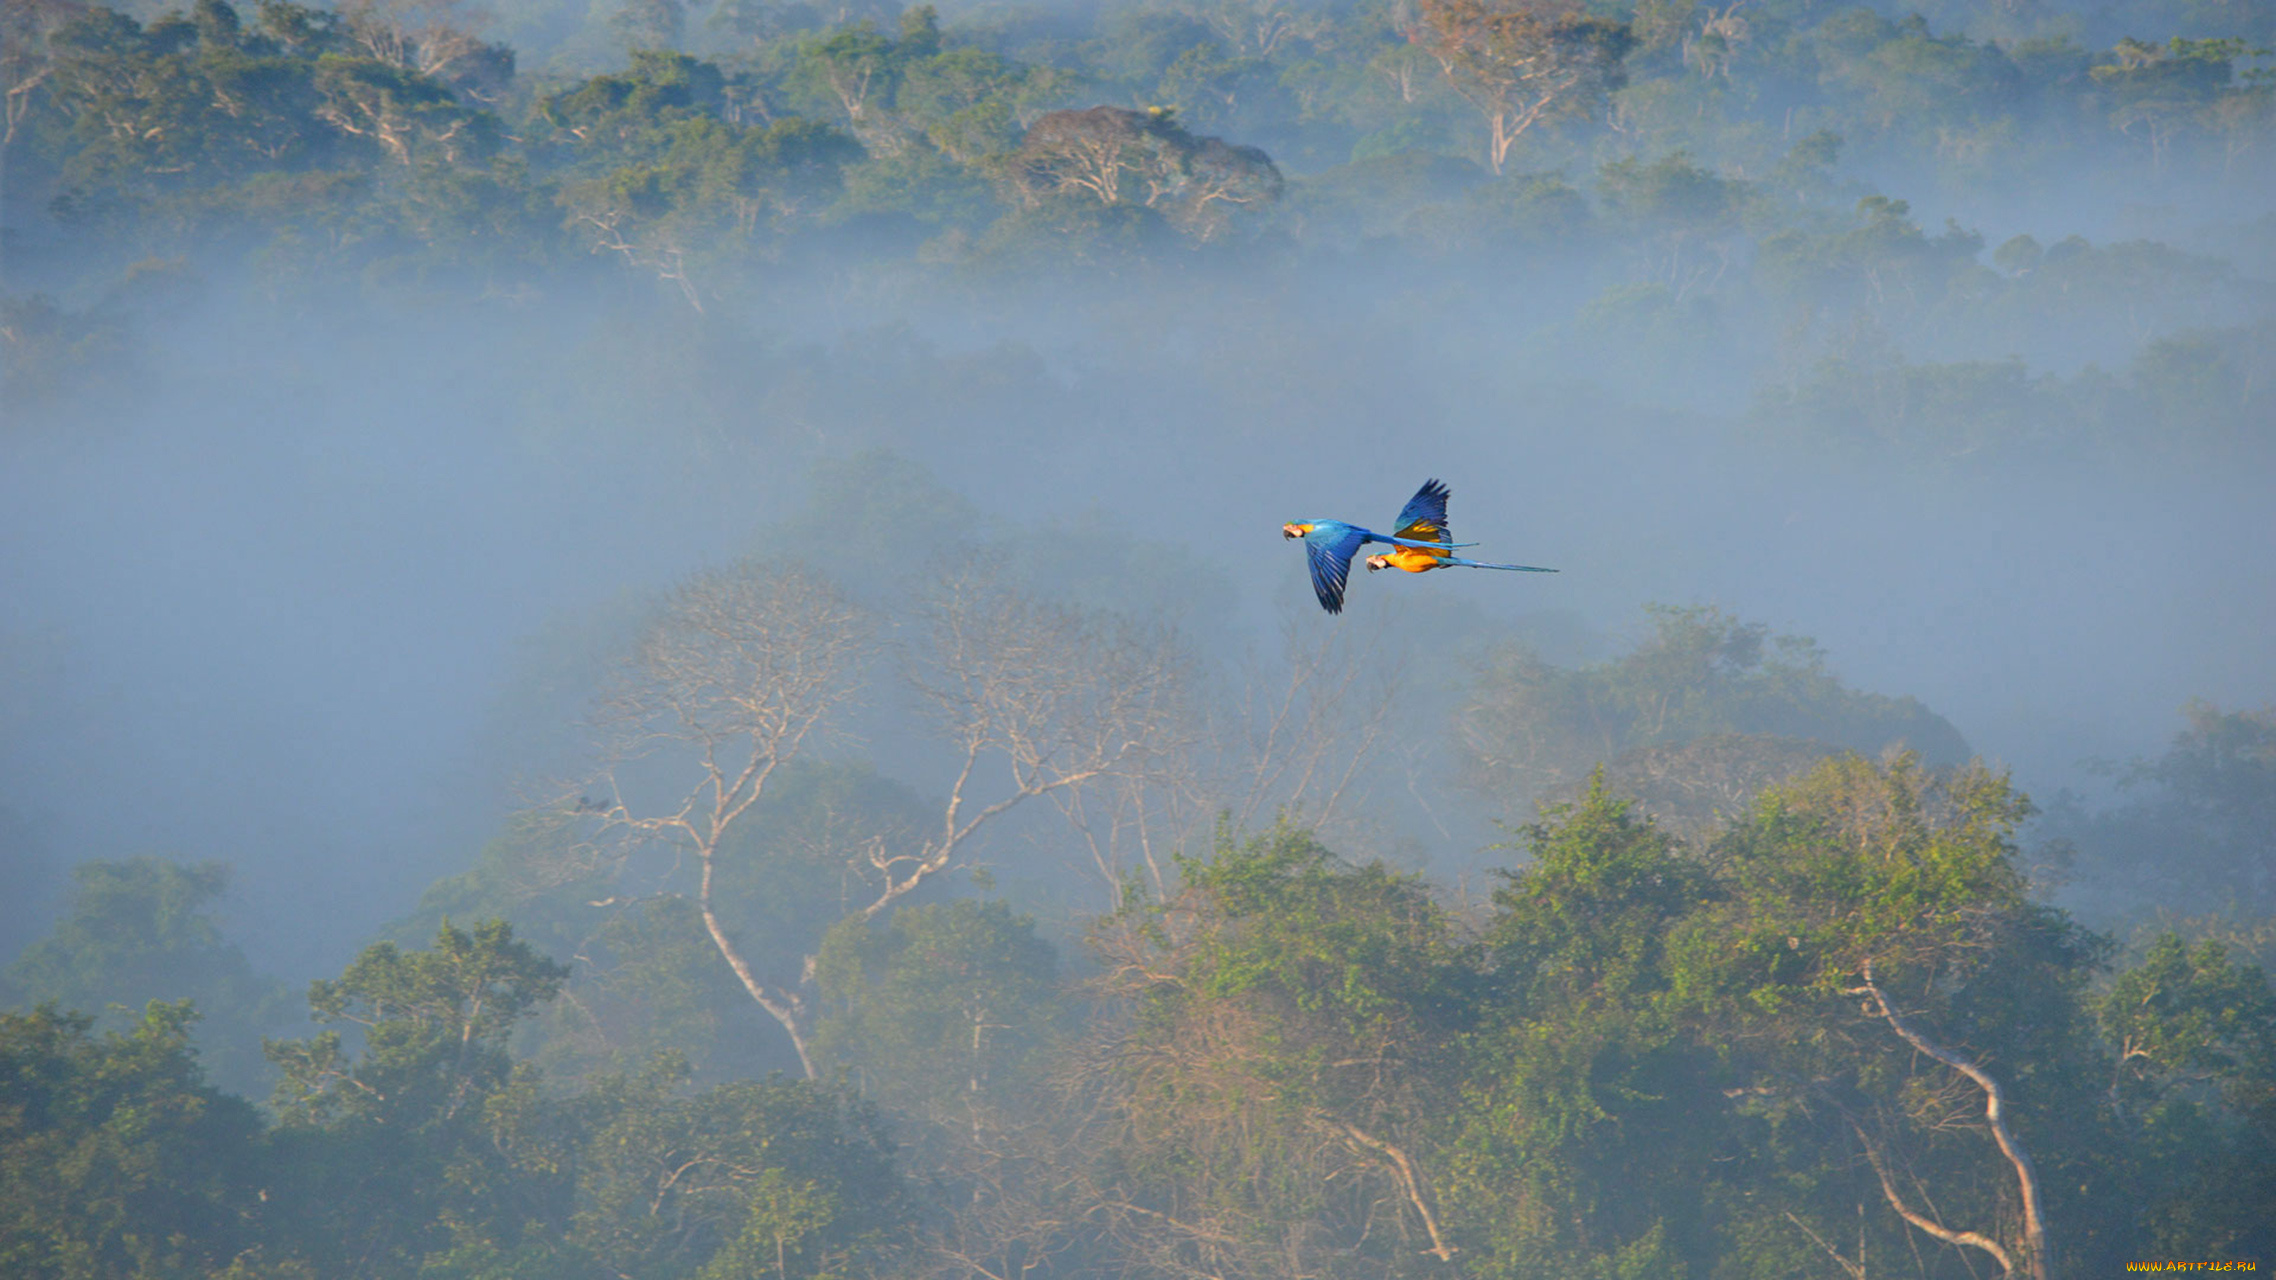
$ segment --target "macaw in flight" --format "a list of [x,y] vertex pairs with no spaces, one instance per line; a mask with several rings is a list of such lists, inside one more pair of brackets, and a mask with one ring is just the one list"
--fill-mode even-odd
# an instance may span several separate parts
[[1446,486],[1437,480],[1427,481],[1398,515],[1398,534],[1386,535],[1340,521],[1320,520],[1287,523],[1283,528],[1284,538],[1304,540],[1312,583],[1321,606],[1331,614],[1341,613],[1351,557],[1367,543],[1386,543],[1402,549],[1402,553],[1433,553],[1444,556],[1449,548],[1474,544],[1451,543],[1445,527]]
[[1468,544],[1453,544],[1445,510],[1451,492],[1443,483],[1434,479],[1426,482],[1400,514],[1398,532],[1401,537],[1437,539],[1419,547],[1409,543],[1397,543],[1391,552],[1367,556],[1366,563],[1369,572],[1389,568],[1418,573],[1451,566],[1512,571],[1554,573],[1557,569],[1476,561],[1451,555],[1451,548]]

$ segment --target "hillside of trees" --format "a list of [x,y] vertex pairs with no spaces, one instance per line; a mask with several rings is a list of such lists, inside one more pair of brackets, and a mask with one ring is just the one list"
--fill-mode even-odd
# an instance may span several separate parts
[[[1039,598],[1030,584],[970,579],[941,586],[889,655],[875,615],[834,582],[750,561],[691,579],[656,604],[596,697],[588,774],[510,828],[341,972],[308,988],[309,1032],[213,918],[227,869],[147,860],[84,863],[62,920],[3,972],[0,1249],[22,1276],[1816,1275],[1877,1269],[1932,1275],[2095,1275],[2147,1257],[2254,1261],[2276,1255],[2276,995],[2268,971],[2276,716],[2199,706],[2165,755],[2137,766],[2120,807],[2047,815],[1921,704],[1848,689],[1809,644],[1704,609],[1663,609],[1633,652],[1572,668],[1515,649],[1477,668],[1454,719],[1468,787],[1541,798],[1536,821],[1510,829],[1477,890],[1335,852],[1322,833],[1367,841],[1363,773],[1384,767],[1378,694],[1301,662],[1234,712],[1196,686],[1174,633]],[[906,786],[821,745],[854,702],[913,697],[956,769],[941,792]]]
[[[619,915],[571,966],[550,962],[504,922],[441,927],[425,947],[377,943],[308,996],[321,1032],[266,1043],[279,1080],[267,1111],[209,1085],[190,1044],[192,1005],[156,1002],[128,1029],[101,1033],[52,1004],[0,1016],[6,1258],[22,1276],[1556,1275],[2101,1274],[2140,1258],[2267,1259],[2276,1135],[2276,992],[2245,950],[2164,931],[2131,953],[2030,898],[2015,833],[2030,804],[1997,774],[1848,756],[1826,760],[1694,841],[1677,840],[1598,782],[1527,829],[1489,899],[1451,908],[1418,877],[1339,858],[1306,830],[1280,825],[1178,860],[1170,893],[1133,890],[1064,951],[1002,899],[956,896],[830,926],[801,979],[762,953],[776,1007],[738,1000],[704,931],[702,894],[657,897]],[[812,1073],[740,1076],[737,1046],[771,1023],[801,1029]],[[745,875],[798,858],[796,843],[739,857]],[[710,1048],[708,1071],[673,1044]]]
[[[1306,5],[1263,0],[936,11],[640,0],[613,12],[532,3],[487,10],[419,0],[131,12],[61,0],[22,0],[7,7],[6,371],[21,400],[133,369],[135,317],[221,284],[307,305],[351,291],[517,312],[613,288],[708,316],[805,294],[990,308],[1044,280],[1091,304],[1149,289],[1196,313],[1307,288],[1339,307],[1428,306],[1530,371],[1602,365],[1622,380],[1743,409],[1765,436],[1937,465],[2265,447],[2268,285],[2276,250],[2265,199],[2276,113],[2276,19],[2256,3],[2070,6],[2046,0],[1909,17],[1801,2],[1496,8],[1464,1]],[[2043,229],[2100,209],[2100,240]]]
[[[1,587],[0,812],[0,1275],[40,1280],[1245,1280],[2097,1276],[2143,1261],[2276,1263],[2276,711],[2265,707],[2266,503],[2276,425],[2276,7],[2253,0],[2019,0],[1847,6],[1807,0],[1111,0],[897,7],[874,0],[343,0],[337,4],[0,2],[0,508],[0,562]],[[1361,578],[1346,617],[1319,615],[1276,528],[1332,455],[1399,498],[1429,467],[1455,481],[1457,530],[1546,574]],[[458,707],[466,741],[418,740],[428,703]]]

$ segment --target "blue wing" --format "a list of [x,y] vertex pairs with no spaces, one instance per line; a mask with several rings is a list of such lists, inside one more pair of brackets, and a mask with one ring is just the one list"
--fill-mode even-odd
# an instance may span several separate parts
[[1556,569],[1530,566],[1480,562],[1456,557],[1447,557],[1441,562],[1445,565],[1512,571],[1551,573],[1560,572]]
[[1312,583],[1321,606],[1331,614],[1341,614],[1352,556],[1372,537],[1368,531],[1353,526],[1319,524],[1304,539]]
[[1397,536],[1404,538],[1428,538],[1443,542],[1450,541],[1447,506],[1451,490],[1436,478],[1427,480],[1401,510],[1394,526]]

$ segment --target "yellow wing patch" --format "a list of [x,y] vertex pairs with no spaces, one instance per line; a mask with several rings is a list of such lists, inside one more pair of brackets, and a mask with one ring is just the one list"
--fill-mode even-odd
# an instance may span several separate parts
[[[1394,546],[1381,556],[1386,562],[1386,567],[1415,573],[1426,572],[1439,566],[1451,553],[1445,550]],[[1415,527],[1429,527],[1418,522]],[[1401,534],[1401,536],[1426,536]]]

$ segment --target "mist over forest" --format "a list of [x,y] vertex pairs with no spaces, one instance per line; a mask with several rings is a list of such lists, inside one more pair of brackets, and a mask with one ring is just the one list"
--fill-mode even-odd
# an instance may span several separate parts
[[[0,1272],[31,1277],[1050,1277],[2090,1276],[2151,1260],[2276,1263],[2276,518],[2276,8],[2255,0],[2021,0],[1846,6],[1803,0],[1107,0],[1045,4],[622,0],[3,2],[0,42]],[[1462,554],[1559,572],[1365,572],[1329,615],[1279,525],[1333,517],[1384,531],[1426,477],[1445,479]]]

